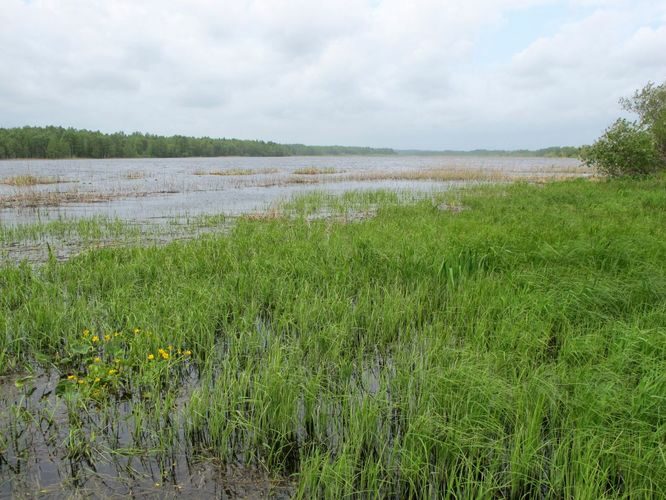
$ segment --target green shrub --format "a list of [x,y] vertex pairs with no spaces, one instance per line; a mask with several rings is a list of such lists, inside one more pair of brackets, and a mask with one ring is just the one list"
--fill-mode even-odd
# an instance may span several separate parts
[[585,147],[581,153],[581,159],[587,165],[594,168],[602,174],[611,177],[632,176],[632,177],[649,175],[654,173],[664,166],[655,143],[654,135],[648,131],[625,119],[618,119],[615,123],[605,130],[604,134],[591,146]]
[[641,89],[636,91],[632,97],[620,99],[620,103],[623,109],[637,114],[639,118],[639,125],[647,129],[653,134],[656,144],[656,148],[660,153],[662,157],[662,161],[666,164],[666,82],[658,85],[653,82],[649,82]]

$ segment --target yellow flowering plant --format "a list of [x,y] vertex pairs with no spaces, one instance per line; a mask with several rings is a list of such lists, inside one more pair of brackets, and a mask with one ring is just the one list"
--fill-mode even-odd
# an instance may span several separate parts
[[75,391],[90,399],[99,400],[114,395],[132,394],[134,388],[145,385],[153,386],[161,381],[166,385],[172,371],[191,359],[191,349],[176,348],[171,344],[152,350],[146,340],[151,337],[140,328],[133,328],[128,335],[122,330],[114,330],[110,333],[97,333],[87,328],[67,345],[67,350],[60,363],[66,370],[58,387],[59,391]]

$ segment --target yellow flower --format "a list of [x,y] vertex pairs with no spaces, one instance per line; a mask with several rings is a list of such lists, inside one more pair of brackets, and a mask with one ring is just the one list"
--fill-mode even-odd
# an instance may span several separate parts
[[77,381],[79,382],[77,383],[82,385],[86,383],[86,381],[82,379],[80,379]]
[[161,354],[162,358],[166,360],[170,358],[169,353],[168,353],[164,351]]
[[111,335],[107,335],[109,334],[105,335],[104,336],[104,340],[106,341],[110,341],[111,339]]
[[94,380],[95,383],[99,383],[101,381],[100,377],[96,377]]
[[83,335],[84,337],[88,337],[90,333],[91,332],[87,329],[84,329],[83,331]]
[[93,335],[91,339],[94,343],[99,341],[99,337],[97,335]]
[[75,375],[68,375],[67,378],[67,380],[77,380],[77,376]]
[[116,332],[112,335],[115,337],[117,337],[121,334],[117,332]]
[[94,360],[95,363],[99,363],[101,362],[101,358],[99,357],[95,357]]
[[108,374],[112,376],[118,373],[118,370],[114,369],[110,369],[108,372]]
[[192,353],[190,350],[186,350],[182,353],[186,356],[190,356]]
[[151,353],[152,354],[149,354],[147,358],[149,359],[147,360],[154,360],[155,356]]
[[138,334],[140,333],[140,329],[138,328],[134,328],[133,332],[134,334]]

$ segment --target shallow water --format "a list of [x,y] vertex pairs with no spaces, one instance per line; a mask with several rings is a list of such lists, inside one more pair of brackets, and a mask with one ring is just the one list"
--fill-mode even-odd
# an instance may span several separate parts
[[161,246],[175,241],[195,239],[207,234],[220,234],[227,233],[233,224],[234,218],[227,218],[218,222],[204,226],[199,225],[195,222],[185,220],[181,222],[176,220],[169,224],[157,225],[143,224],[135,226],[136,232],[129,231],[125,234],[106,235],[95,237],[83,237],[75,232],[59,235],[37,234],[4,241],[0,238],[0,263],[12,263],[17,264],[23,262],[35,265],[43,264],[50,260],[65,261],[86,251],[104,248],[126,247],[138,245],[143,246]]
[[[145,400],[146,394],[137,388],[123,397],[108,394],[108,399],[74,404],[57,388],[65,382],[66,371],[56,369],[36,375],[18,376],[0,376],[0,427],[4,432],[0,439],[0,498],[70,498],[74,497],[117,498],[128,496],[143,498],[173,498],[177,497],[214,498],[290,498],[295,492],[295,478],[289,474],[296,472],[301,451],[311,444],[314,422],[308,419],[304,399],[299,403],[298,420],[288,443],[294,449],[285,462],[283,476],[269,475],[264,468],[246,460],[247,435],[241,433],[226,444],[234,447],[234,459],[224,463],[209,457],[210,440],[205,429],[187,430],[187,408],[191,396],[202,384],[198,370],[191,366],[175,375],[176,384],[151,390],[150,401]],[[392,358],[376,353],[355,364],[349,379],[349,405],[361,407],[367,397],[391,399],[388,380],[396,375]],[[342,402],[321,400],[313,404],[320,405],[316,413],[328,415],[325,431],[326,441],[332,451],[338,450],[344,433]],[[263,342],[262,349],[268,349],[274,332],[258,317],[256,330]],[[390,439],[396,438],[401,429],[395,425]],[[165,390],[176,392],[174,399],[166,397]],[[252,407],[237,410],[252,413]],[[164,407],[157,400],[169,401]],[[220,344],[223,352],[228,346]]]
[[[551,175],[576,169],[580,164],[576,159],[534,158],[414,156],[334,156],[330,157],[234,157],[210,158],[80,160],[13,160],[0,162],[0,198],[10,200],[0,204],[0,224],[11,225],[41,221],[102,216],[140,222],[159,222],[177,217],[224,213],[234,215],[263,210],[273,203],[298,193],[320,190],[331,192],[372,189],[394,189],[427,190],[444,187],[453,183],[430,181],[378,180],[349,180],[349,175],[409,172],[441,168],[501,173],[516,176],[539,174]],[[3,185],[1,180],[18,175],[30,175],[49,178],[60,182],[26,187]],[[29,202],[45,193],[70,194],[71,198],[62,202]],[[296,170],[309,167],[335,169],[333,174],[293,176]],[[238,169],[257,171],[251,175],[208,175]],[[11,197],[26,198],[25,202],[12,201]]]
[[[151,436],[146,438],[148,442],[137,442],[133,430],[137,424],[133,401],[120,402],[110,409],[91,407],[72,424],[73,417],[56,393],[56,388],[61,376],[54,372],[33,377],[0,377],[0,423],[4,436],[0,449],[0,498],[68,498],[73,497],[120,498],[128,496],[144,498],[170,498],[179,496],[204,498],[290,498],[294,485],[286,480],[276,480],[257,468],[236,464],[222,464],[201,457],[194,453],[183,434],[179,414],[197,380],[194,376],[184,385],[170,424],[179,428],[177,440],[169,449],[160,451],[156,442],[151,445]],[[90,454],[72,455],[72,434],[80,440],[91,443]],[[144,447],[155,449],[149,453]]]

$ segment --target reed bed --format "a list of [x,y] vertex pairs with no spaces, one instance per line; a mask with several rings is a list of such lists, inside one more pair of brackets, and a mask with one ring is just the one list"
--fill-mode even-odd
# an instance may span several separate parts
[[[152,460],[159,475],[171,478],[173,457],[185,452],[191,459],[260,469],[298,498],[659,498],[666,489],[666,269],[666,177],[640,181],[517,183],[411,196],[387,192],[349,193],[339,197],[318,193],[294,199],[280,207],[290,217],[240,217],[229,236],[210,236],[157,248],[117,248],[92,251],[64,263],[50,262],[40,268],[5,266],[0,273],[0,373],[13,373],[17,395],[0,406],[0,465],[0,481],[15,477],[37,449],[27,438],[40,439],[39,422],[55,422],[45,432],[45,448],[79,466],[65,471],[80,481],[94,475],[86,461],[101,463],[112,455],[125,460]],[[50,372],[54,392],[30,406],[30,372]],[[352,225],[310,218],[321,211],[335,215],[365,210],[375,215]]]
[[124,196],[119,194],[96,192],[64,191],[24,191],[6,195],[0,195],[0,208],[31,208],[49,206],[57,206],[69,203],[97,203],[111,200]]
[[418,181],[429,181],[448,182],[452,181],[475,182],[509,182],[517,180],[524,180],[530,182],[540,182],[562,180],[583,176],[589,174],[589,171],[577,169],[550,171],[551,170],[519,172],[511,172],[497,170],[462,168],[458,169],[444,168],[434,168],[418,170],[407,170],[391,172],[373,172],[353,173],[343,176],[341,180],[352,181],[403,180]]
[[286,186],[298,184],[323,184],[347,182],[409,181],[489,183],[524,181],[538,184],[554,181],[559,181],[582,177],[592,177],[592,173],[587,170],[578,168],[519,172],[510,172],[493,170],[462,168],[458,169],[444,168],[431,168],[433,169],[360,172],[330,172],[338,174],[334,176],[320,175],[316,173],[306,174],[297,174],[295,170],[292,175],[236,180],[233,185],[238,188],[251,186],[258,187],[267,187]]
[[138,180],[146,178],[148,174],[146,172],[142,171],[130,171],[125,174],[125,178],[129,180]]
[[212,176],[240,176],[263,175],[277,173],[279,170],[275,168],[250,169],[238,168],[230,168],[232,169],[218,170],[209,170],[211,171],[198,170],[194,172],[194,175],[201,176],[209,175]]
[[26,187],[38,185],[57,184],[57,183],[68,182],[57,178],[52,177],[36,176],[28,174],[24,175],[17,175],[0,179],[0,184],[2,184],[17,187]]
[[341,173],[341,171],[336,169],[332,167],[306,167],[302,168],[294,169],[293,174],[298,175],[328,175],[332,174]]
[[107,191],[91,191],[69,190],[57,191],[31,190],[21,191],[9,194],[0,194],[0,208],[11,208],[13,209],[22,208],[55,207],[67,204],[77,203],[86,204],[107,202],[112,200],[170,194],[177,192],[175,189],[153,190],[133,189],[118,189]]

